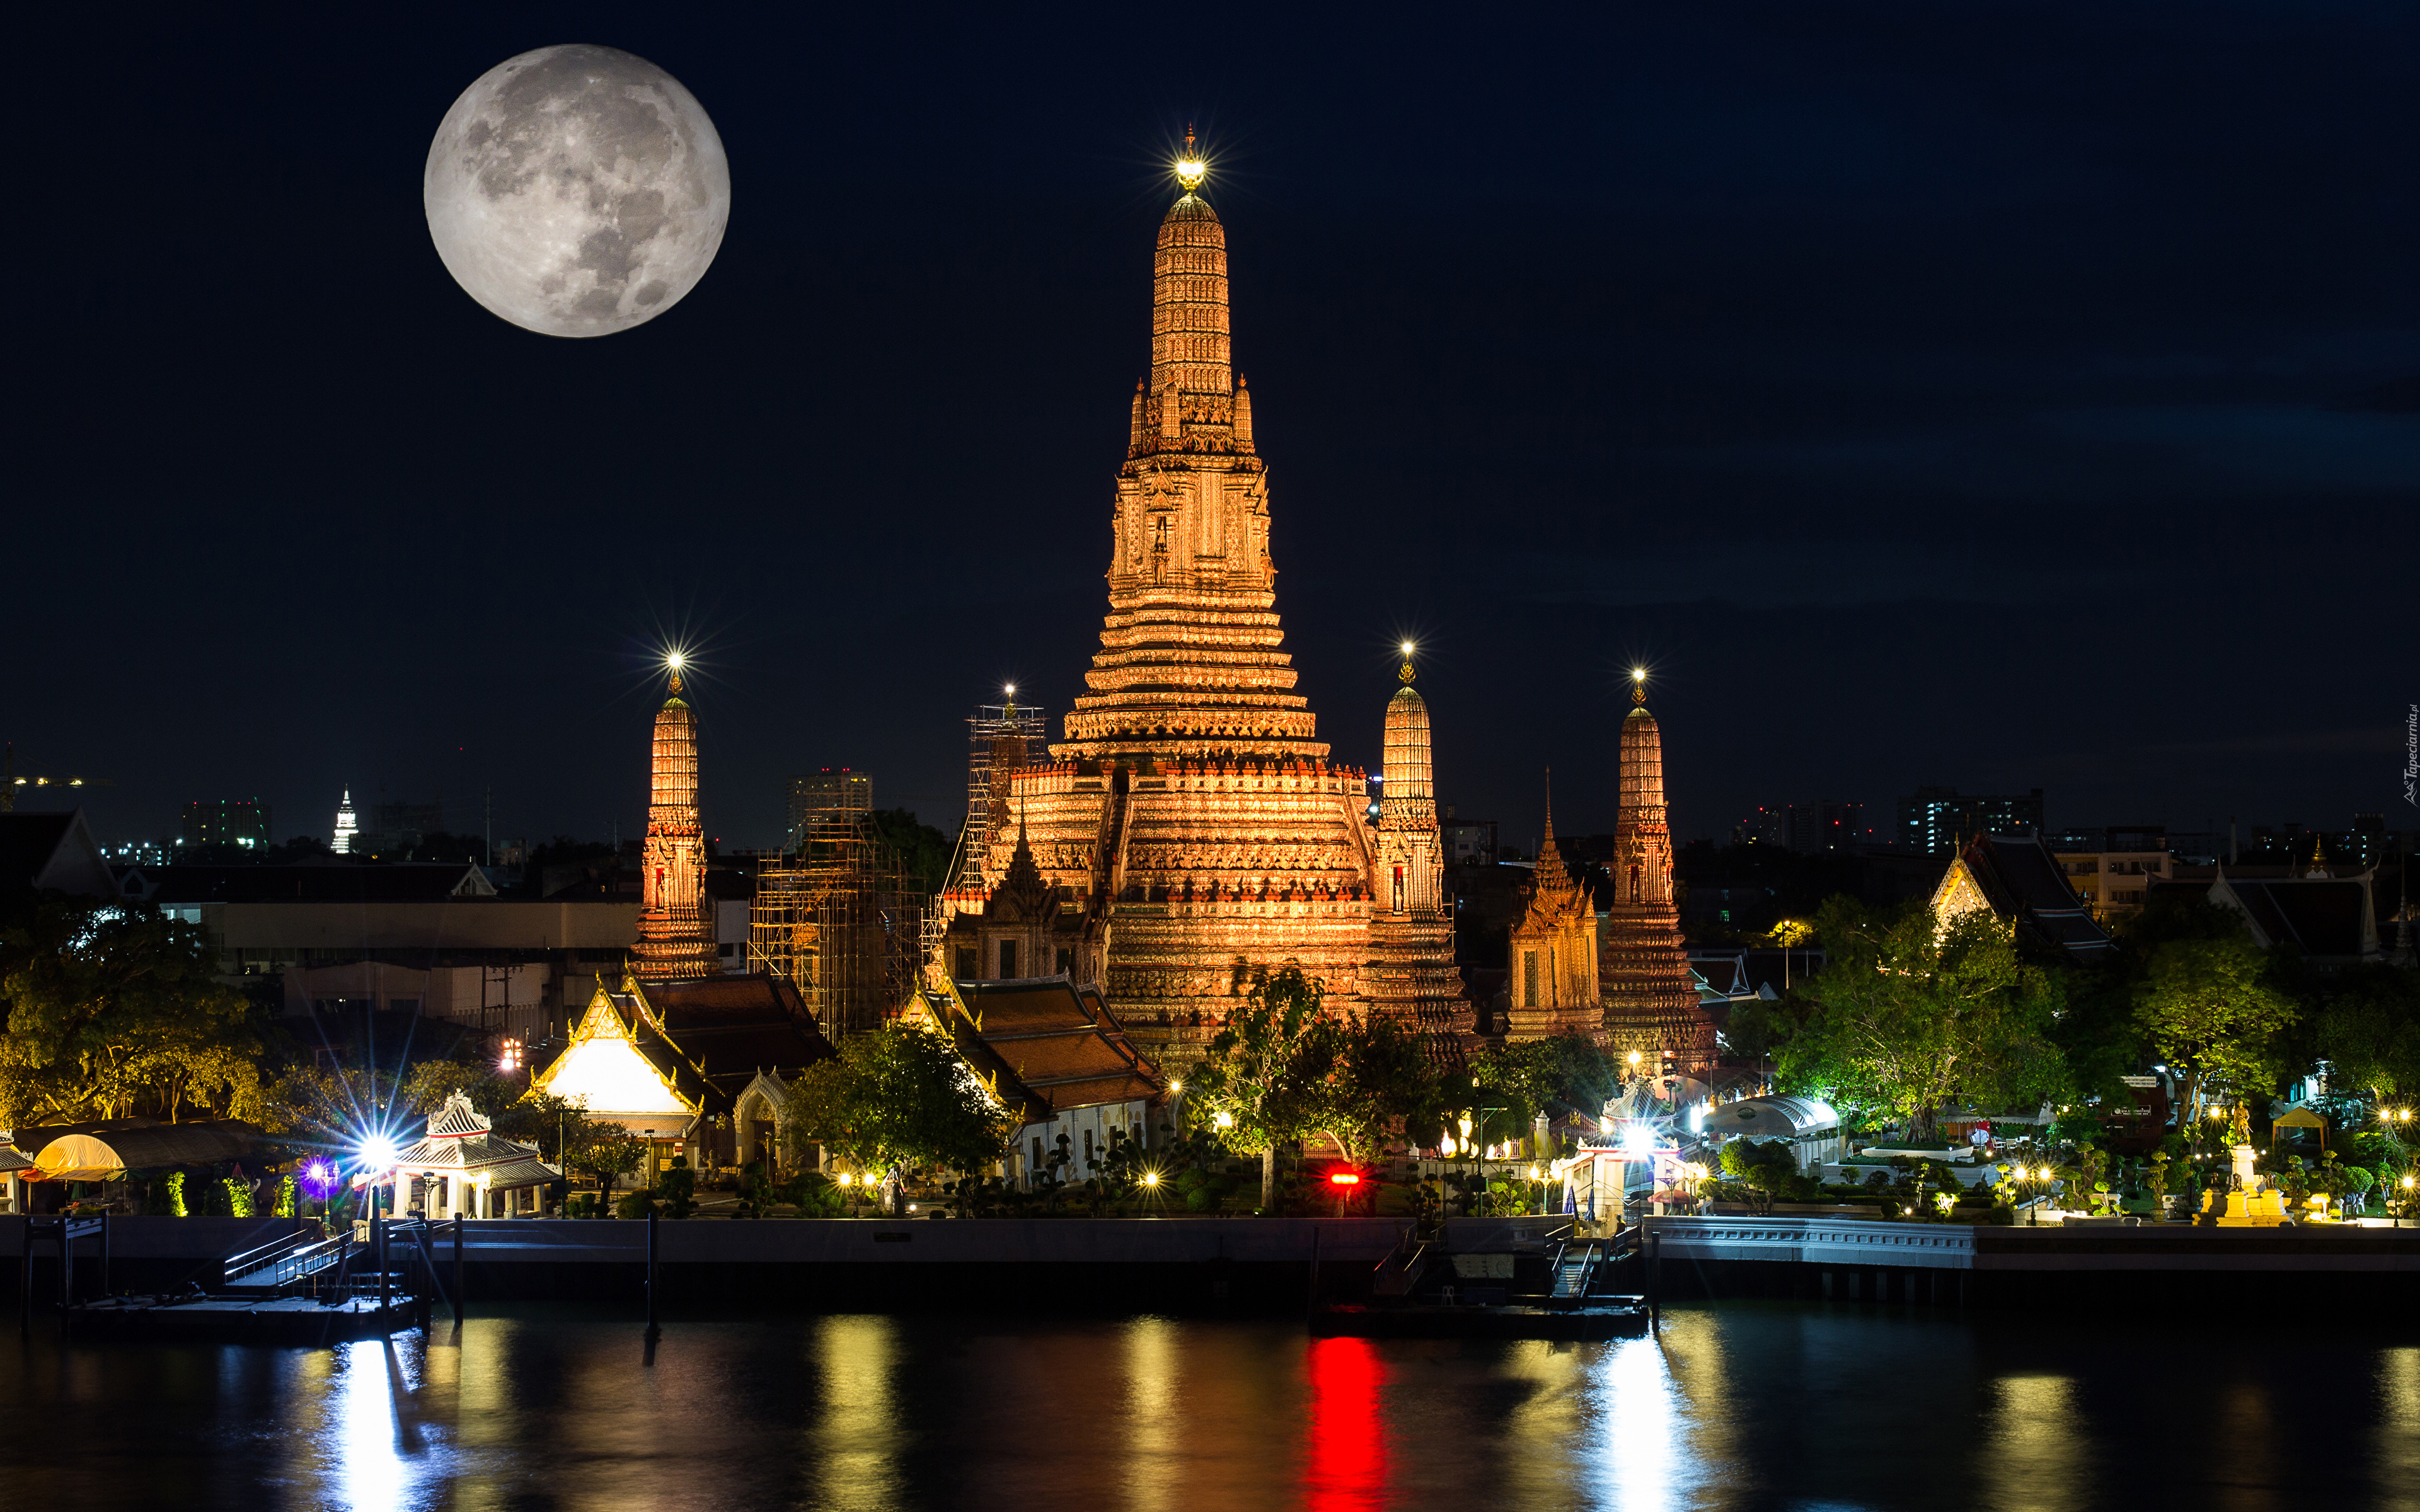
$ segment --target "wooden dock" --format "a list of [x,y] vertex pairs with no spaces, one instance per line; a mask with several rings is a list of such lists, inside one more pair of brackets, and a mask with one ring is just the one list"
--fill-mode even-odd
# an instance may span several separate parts
[[425,1319],[421,1299],[398,1296],[382,1304],[375,1296],[352,1297],[330,1304],[306,1297],[258,1298],[214,1296],[185,1300],[118,1296],[79,1304],[64,1310],[69,1332],[74,1337],[309,1346],[381,1336],[418,1325]]

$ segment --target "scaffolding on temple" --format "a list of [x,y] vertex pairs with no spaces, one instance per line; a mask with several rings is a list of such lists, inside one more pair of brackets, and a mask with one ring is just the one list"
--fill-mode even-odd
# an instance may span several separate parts
[[776,973],[790,980],[828,1037],[835,1041],[876,1027],[911,999],[919,983],[929,900],[907,880],[900,857],[880,837],[874,822],[870,778],[844,769],[793,781],[790,798],[793,828],[779,856],[761,868],[750,918],[748,949],[751,969]]
[[982,706],[968,719],[969,757],[966,815],[943,887],[924,920],[924,964],[929,974],[943,971],[943,944],[951,918],[958,912],[980,912],[988,894],[990,849],[995,840],[1010,833],[1014,826],[1008,811],[1009,779],[1016,769],[1042,764],[1048,759],[1045,711],[1014,702],[1014,686],[1006,690],[1009,702]]

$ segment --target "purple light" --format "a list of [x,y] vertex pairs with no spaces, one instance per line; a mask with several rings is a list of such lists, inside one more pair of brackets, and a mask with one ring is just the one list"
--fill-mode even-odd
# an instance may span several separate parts
[[314,1158],[305,1164],[300,1175],[300,1184],[307,1195],[315,1200],[324,1201],[335,1191],[339,1176],[334,1163],[324,1158]]

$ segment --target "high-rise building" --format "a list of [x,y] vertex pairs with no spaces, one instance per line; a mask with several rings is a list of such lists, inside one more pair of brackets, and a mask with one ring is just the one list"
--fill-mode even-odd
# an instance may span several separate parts
[[182,811],[178,844],[182,847],[225,846],[247,850],[264,850],[271,844],[271,810],[266,803],[256,798],[188,801]]
[[349,854],[358,832],[356,810],[351,804],[349,788],[344,791],[334,822],[331,849],[335,854]]
[[683,685],[676,658],[669,680],[668,696],[654,721],[651,759],[651,800],[642,863],[642,905],[634,951],[636,975],[644,980],[665,980],[706,976],[721,970],[712,910],[705,892],[706,855],[699,810],[698,727],[694,712],[680,696]]
[[1452,915],[1443,888],[1444,854],[1435,797],[1429,710],[1413,684],[1415,672],[1408,642],[1400,674],[1403,685],[1388,702],[1384,727],[1384,780],[1376,828],[1376,875],[1365,989],[1373,1014],[1388,1014],[1419,1036],[1433,1062],[1448,1066],[1461,1064],[1468,1010],[1454,956]]
[[1221,222],[1190,177],[1159,225],[1155,260],[1151,367],[1131,396],[1127,457],[1116,479],[1107,618],[1086,683],[1047,763],[1016,770],[1008,783],[1017,824],[995,826],[979,872],[985,887],[1006,878],[1020,837],[1063,911],[1081,916],[1075,980],[1099,981],[1136,1041],[1155,1045],[1210,1038],[1253,970],[1295,965],[1323,982],[1331,1008],[1362,1009],[1375,856],[1363,772],[1332,763],[1289,660],[1276,608],[1267,470],[1255,450],[1250,394],[1231,365],[1227,249]]
[[1898,841],[1908,848],[1925,855],[1955,855],[1962,839],[1990,834],[2027,835],[2043,827],[2043,791],[2037,787],[2025,795],[1960,795],[1953,786],[1924,786],[1899,801]]
[[874,806],[870,773],[843,768],[823,768],[814,773],[787,779],[787,821],[794,839],[808,826],[811,817],[817,815],[870,813]]
[[1683,1072],[1701,1076],[1713,1062],[1716,1047],[1714,1026],[1699,1007],[1681,931],[1673,883],[1673,860],[1664,781],[1659,724],[1644,704],[1643,674],[1634,683],[1635,706],[1623,722],[1620,738],[1620,801],[1606,945],[1599,963],[1604,1040],[1610,1050],[1641,1052],[1647,1058],[1668,1057]]

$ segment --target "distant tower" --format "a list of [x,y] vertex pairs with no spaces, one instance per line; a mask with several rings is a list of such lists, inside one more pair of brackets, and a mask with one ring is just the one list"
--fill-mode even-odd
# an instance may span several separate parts
[[1376,833],[1376,864],[1371,915],[1371,950],[1362,978],[1372,1014],[1389,1014],[1420,1037],[1432,1061],[1444,1066],[1461,1065],[1468,1009],[1454,956],[1452,917],[1443,890],[1443,856],[1434,793],[1430,717],[1424,702],[1413,686],[1412,646],[1405,642],[1400,677],[1404,685],[1388,702],[1385,721],[1383,787]]
[[331,849],[335,854],[349,854],[358,829],[356,812],[350,802],[349,787],[345,791],[335,818],[334,835]]
[[1663,778],[1659,726],[1644,704],[1644,672],[1634,672],[1634,708],[1626,717],[1620,737],[1620,810],[1612,866],[1614,897],[1600,970],[1605,1038],[1610,1049],[1669,1054],[1682,1071],[1701,1076],[1712,1065],[1715,1049],[1714,1026],[1700,1009],[1680,929],[1673,885],[1673,861]]
[[638,925],[635,973],[644,981],[706,977],[720,969],[711,915],[704,891],[706,861],[698,805],[698,729],[693,710],[681,698],[680,657],[672,657],[668,697],[656,717],[653,735],[651,808],[643,855],[643,907]]

